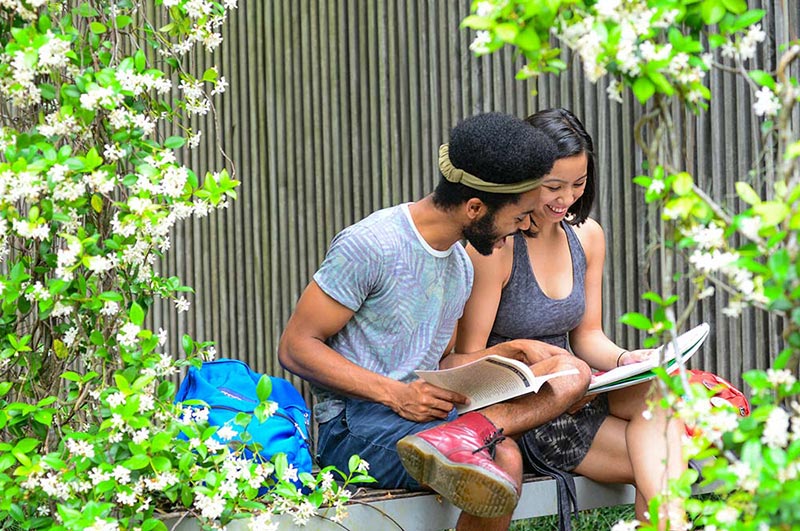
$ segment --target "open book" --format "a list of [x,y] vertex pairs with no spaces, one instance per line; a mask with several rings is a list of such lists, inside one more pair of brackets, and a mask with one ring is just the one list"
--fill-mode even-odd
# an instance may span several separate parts
[[571,369],[548,374],[534,375],[530,367],[524,363],[516,360],[495,355],[491,355],[455,368],[430,371],[416,371],[417,375],[429,383],[443,388],[461,393],[471,399],[468,404],[456,407],[459,413],[464,413],[539,390],[543,384],[553,378],[578,373],[577,369]]
[[[663,352],[663,366],[669,374],[676,369],[679,363],[685,363],[700,347],[708,335],[709,327],[708,323],[703,323],[680,335],[669,343],[658,348],[651,358],[635,363],[621,366],[605,372],[598,372],[593,375],[587,394],[601,393],[634,385],[655,378],[656,374],[653,369],[658,366],[661,352]],[[674,347],[675,343],[680,356],[676,356]]]

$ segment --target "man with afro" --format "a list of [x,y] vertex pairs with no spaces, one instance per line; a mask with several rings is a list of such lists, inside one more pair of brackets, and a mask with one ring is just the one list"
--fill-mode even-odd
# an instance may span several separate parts
[[[454,332],[472,287],[473,269],[460,240],[468,240],[480,253],[489,254],[504,245],[507,236],[530,227],[530,214],[541,178],[552,169],[556,149],[549,138],[517,117],[488,112],[464,120],[451,130],[449,143],[439,149],[440,182],[433,193],[417,201],[380,210],[336,235],[324,260],[300,298],[278,345],[281,366],[311,382],[317,402],[313,412],[319,427],[318,456],[322,465],[346,470],[350,456],[356,454],[369,463],[369,472],[380,488],[433,489],[462,510],[456,529],[507,529],[519,496],[522,474],[521,455],[514,438],[564,412],[585,393],[590,377],[589,367],[563,349],[530,340],[514,340],[474,353],[453,352]],[[458,366],[493,353],[527,362],[537,374],[575,368],[576,375],[550,380],[540,391],[458,416],[454,406],[467,403],[467,397],[417,379],[415,371]]]

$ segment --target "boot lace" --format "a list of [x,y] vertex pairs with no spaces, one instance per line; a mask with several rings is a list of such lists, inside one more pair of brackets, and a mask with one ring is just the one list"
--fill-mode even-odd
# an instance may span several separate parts
[[495,458],[496,448],[497,444],[498,444],[506,439],[506,437],[503,433],[503,428],[500,429],[493,433],[488,437],[484,440],[484,444],[478,448],[471,453],[475,454],[483,450],[487,450],[491,458],[494,459]]

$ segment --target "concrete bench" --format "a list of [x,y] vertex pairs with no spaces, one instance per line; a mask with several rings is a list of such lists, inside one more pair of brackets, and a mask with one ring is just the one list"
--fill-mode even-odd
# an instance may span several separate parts
[[[364,489],[354,497],[348,508],[347,528],[354,531],[396,530],[413,531],[431,531],[454,528],[460,511],[434,492],[412,492],[401,490],[380,490]],[[519,520],[557,514],[557,493],[555,479],[526,475],[523,482],[521,497],[513,516],[513,520]],[[582,476],[576,476],[575,480],[579,510],[607,507],[633,503],[635,491],[631,485],[598,483]]]

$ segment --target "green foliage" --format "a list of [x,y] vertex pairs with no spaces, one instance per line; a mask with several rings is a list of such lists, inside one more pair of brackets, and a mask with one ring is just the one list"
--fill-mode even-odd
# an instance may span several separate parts
[[[365,463],[354,457],[354,468],[334,481],[334,469],[299,476],[280,453],[270,462],[244,458],[248,440],[232,442],[230,428],[208,426],[206,409],[173,406],[175,373],[214,355],[213,344],[182,337],[185,359],[175,359],[163,350],[168,334],[156,321],[152,330],[147,328],[149,310],[158,299],[174,301],[176,312],[188,311],[190,289],[177,278],[160,276],[152,266],[170,248],[170,229],[190,216],[204,217],[234,200],[239,182],[224,168],[201,177],[181,163],[175,150],[196,148],[201,134],[189,126],[193,118],[215,112],[210,101],[224,93],[227,83],[213,66],[197,77],[187,54],[199,46],[212,53],[221,43],[221,26],[234,2],[172,0],[97,2],[45,2],[38,0],[0,5],[0,253],[0,419],[0,528],[71,530],[166,529],[159,515],[173,511],[191,511],[207,526],[217,526],[248,513],[266,523],[273,511],[293,513],[300,521],[329,505],[340,520],[349,482],[370,482]],[[268,400],[271,390],[268,382],[259,384],[257,414],[265,419],[272,410]],[[154,10],[169,22],[157,31],[145,16]]]
[[[593,82],[609,75],[608,98],[622,102],[625,86],[648,110],[634,129],[649,172],[633,179],[644,191],[644,201],[659,213],[656,241],[650,242],[668,254],[663,264],[678,263],[680,271],[666,270],[659,291],[642,296],[650,305],[650,313],[628,312],[619,321],[650,334],[648,345],[666,342],[687,320],[698,300],[724,292],[724,315],[735,319],[747,305],[783,317],[782,352],[773,353],[772,368],[743,374],[752,395],[753,413],[745,419],[723,408],[710,409],[707,389],[687,389],[680,377],[664,377],[664,385],[673,392],[660,405],[677,411],[682,420],[698,425],[700,432],[685,448],[690,458],[708,459],[703,470],[704,483],[718,485],[717,496],[686,501],[686,509],[698,528],[736,530],[795,529],[800,518],[800,434],[800,384],[796,381],[800,360],[800,149],[795,114],[800,95],[797,79],[789,74],[800,58],[800,42],[778,43],[779,56],[768,62],[778,67],[769,73],[750,64],[766,35],[759,23],[766,12],[750,8],[745,0],[636,0],[552,1],[546,3],[555,40],[568,46],[580,61],[587,79]],[[706,84],[706,72],[721,65],[729,75],[741,75],[754,92],[752,111],[761,123],[757,160],[769,162],[735,178],[737,199],[718,203],[696,184],[675,141],[683,135],[681,128],[694,126],[673,121],[674,103],[700,114],[712,96]],[[473,13],[463,24],[479,31],[472,48],[479,54],[491,52],[507,44],[517,48],[529,61],[518,78],[560,70],[541,58],[551,51],[551,41],[523,16],[535,1],[486,0],[473,3]],[[691,470],[673,485],[672,496],[688,498],[694,474]],[[660,499],[651,502],[651,520],[638,528],[657,530]],[[541,38],[521,48],[516,39],[530,27]],[[689,297],[678,298],[673,292],[690,293]]]

